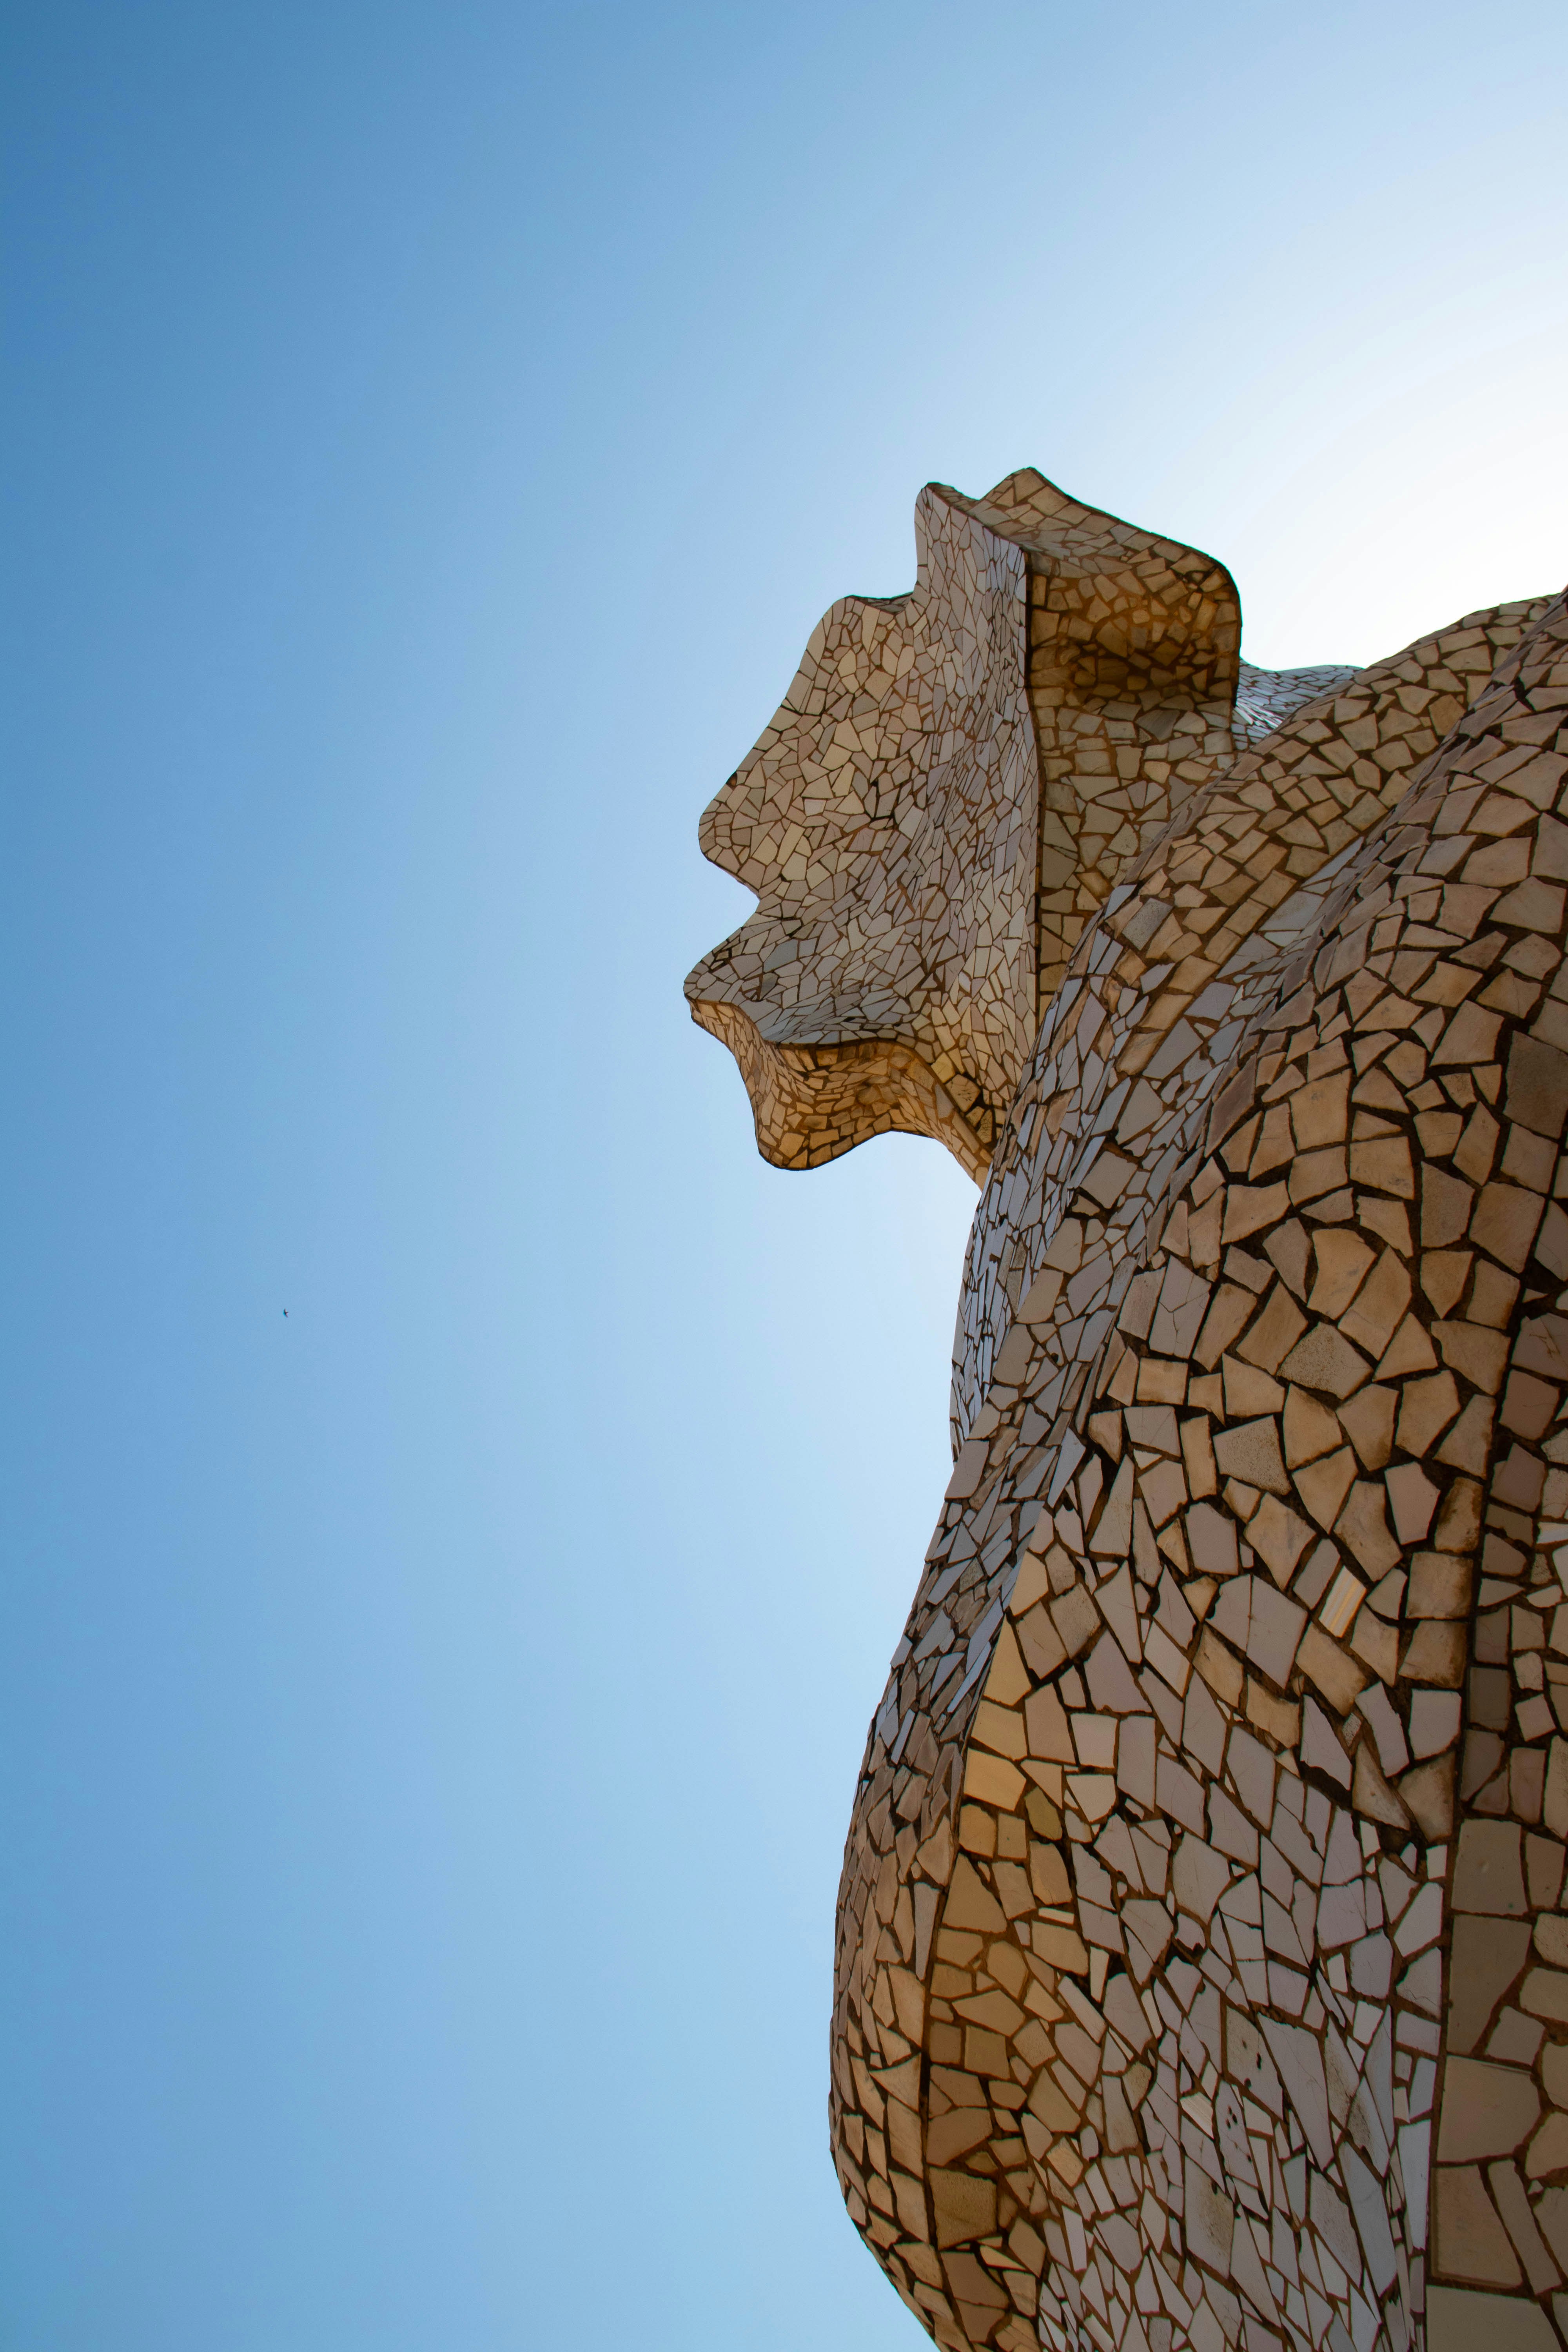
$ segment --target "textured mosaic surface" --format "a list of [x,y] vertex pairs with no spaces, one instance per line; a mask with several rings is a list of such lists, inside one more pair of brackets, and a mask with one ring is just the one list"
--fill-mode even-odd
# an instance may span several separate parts
[[[705,819],[704,845],[760,893],[759,915],[688,982],[697,1015],[736,1050],[770,1158],[802,1166],[890,1126],[941,1135],[982,1181],[954,1347],[954,1475],[865,1757],[844,1863],[832,2032],[831,2133],[848,2209],[895,2285],[940,2344],[959,2347],[1522,2347],[1568,2343],[1568,1224],[1561,1145],[1568,1108],[1568,604],[1545,598],[1474,615],[1371,668],[1260,673],[1241,663],[1236,592],[1212,560],[1095,514],[1026,473],[978,501],[922,492],[926,555],[913,598],[834,607],[775,725]],[[823,817],[829,715],[853,778]]]

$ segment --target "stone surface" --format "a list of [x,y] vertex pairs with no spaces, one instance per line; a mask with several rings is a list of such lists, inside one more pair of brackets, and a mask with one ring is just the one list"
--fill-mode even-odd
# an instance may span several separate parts
[[1568,1188],[1558,1156],[1568,1113],[1568,611],[1549,598],[1474,614],[1367,669],[1262,674],[1241,662],[1236,591],[1213,559],[1104,517],[1025,472],[980,499],[922,492],[916,590],[832,609],[777,719],[704,819],[704,846],[759,894],[759,911],[688,982],[696,1016],[735,1050],[770,1159],[804,1168],[893,1126],[940,1137],[981,1182],[954,1347],[952,1480],[868,1745],[844,1861],[832,2020],[830,2130],[848,2210],[895,2286],[940,2344],[1085,2352],[1551,2345],[1568,2309]]
[[1540,2305],[1528,2301],[1434,2286],[1428,2293],[1427,2352],[1557,2352],[1559,2338]]

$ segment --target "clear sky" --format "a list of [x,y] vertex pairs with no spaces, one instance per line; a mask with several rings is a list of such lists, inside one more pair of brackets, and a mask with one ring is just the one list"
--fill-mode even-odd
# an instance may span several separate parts
[[1558,586],[1567,573],[1564,16],[1560,0],[1080,5],[796,0],[795,6],[34,0],[5,15],[5,1202],[4,1575],[0,1577],[0,2340],[9,2352],[521,2352],[581,2343],[664,2352],[912,2352],[920,2336],[844,2219],[826,2154],[826,2030],[834,1892],[857,1762],[946,1475],[946,1360],[972,1187],[931,1143],[888,1138],[810,1179],[763,1166],[733,1066],[685,1016],[680,977],[750,903],[697,857],[695,817],[767,719],[826,604],[910,584],[913,495],[932,476],[976,493],[1018,464],[1231,564],[1261,663],[1368,660],[1473,606]]

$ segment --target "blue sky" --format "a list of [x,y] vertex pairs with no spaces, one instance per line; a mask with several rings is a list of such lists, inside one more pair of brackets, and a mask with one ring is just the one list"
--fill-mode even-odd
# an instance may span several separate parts
[[913,494],[931,476],[976,493],[1015,465],[1222,556],[1239,580],[1255,661],[1368,660],[1470,606],[1559,585],[1567,571],[1563,11],[1405,5],[600,6],[52,5],[5,24],[6,575],[4,904],[5,1367],[0,1650],[0,2341],[21,2352],[510,2352],[583,2339],[684,2352],[911,2352],[919,2336],[843,2218],[826,2149],[826,2032],[835,1885],[856,1765],[945,1477],[947,1349],[973,1189],[930,1143],[889,1138],[807,1180],[761,1164],[733,1066],[685,1017],[680,976],[749,903],[696,856],[695,817],[767,719],[826,604],[910,584]]

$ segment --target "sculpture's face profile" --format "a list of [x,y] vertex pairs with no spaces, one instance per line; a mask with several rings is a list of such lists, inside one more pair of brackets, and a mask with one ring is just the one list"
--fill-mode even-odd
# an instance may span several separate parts
[[1230,754],[1240,617],[1229,576],[1212,559],[1085,508],[1026,470],[975,502],[933,484],[916,501],[917,586],[905,597],[843,599],[824,616],[774,720],[704,815],[703,852],[759,895],[757,913],[696,968],[686,985],[695,1017],[734,1052],[752,1097],[763,1154],[782,1167],[813,1166],[889,1128],[920,1131],[943,1140],[979,1181],[1037,1029],[1040,1002],[1128,856]]
[[687,983],[695,1016],[734,1051],[752,1094],[762,1150],[778,1165],[813,1165],[889,1127],[908,1127],[942,1137],[977,1177],[988,1159],[995,1108],[1010,1096],[1032,1034],[1037,770],[1024,679],[1027,583],[1024,555],[953,500],[928,488],[916,507],[920,576],[910,594],[888,600],[844,598],[823,618],[773,723],[704,815],[703,852],[758,894],[758,912],[699,966]]

